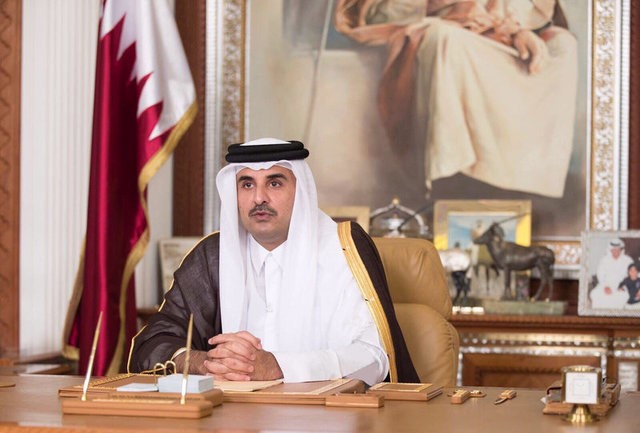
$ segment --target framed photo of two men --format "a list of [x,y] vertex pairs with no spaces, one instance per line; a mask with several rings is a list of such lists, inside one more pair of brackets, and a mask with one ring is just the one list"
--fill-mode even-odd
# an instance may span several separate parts
[[[302,139],[311,151],[310,162],[318,188],[321,205],[382,207],[397,195],[405,206],[416,210],[438,200],[527,200],[532,202],[532,241],[554,249],[557,273],[566,270],[569,277],[578,279],[581,231],[626,229],[627,128],[629,0],[478,0],[472,3],[447,0],[270,0],[224,0],[221,60],[225,65],[222,92],[222,143],[236,142],[241,137],[271,136]],[[490,26],[473,21],[478,14],[492,18]]]
[[640,231],[585,231],[583,235],[583,248],[581,264],[581,273],[578,302],[578,313],[582,315],[605,316],[627,316],[640,317]]

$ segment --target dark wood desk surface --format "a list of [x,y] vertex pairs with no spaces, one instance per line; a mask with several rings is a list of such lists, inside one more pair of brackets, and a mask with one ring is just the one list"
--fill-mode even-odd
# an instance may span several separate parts
[[63,415],[57,392],[59,388],[83,383],[81,377],[39,375],[35,376],[0,376],[0,382],[14,382],[16,387],[0,388],[0,433],[12,431],[41,431],[141,432],[148,431],[171,432],[200,432],[287,431],[310,432],[415,432],[422,431],[450,433],[457,432],[525,433],[531,432],[593,433],[597,432],[640,433],[640,393],[625,394],[609,416],[595,423],[583,426],[574,426],[557,416],[542,414],[542,391],[519,390],[516,398],[498,406],[492,403],[501,388],[485,388],[488,397],[469,400],[461,405],[451,405],[445,393],[427,402],[407,402],[387,401],[384,407],[378,409],[360,408],[339,408],[319,406],[242,403],[227,403],[215,408],[211,416],[196,420],[190,420],[138,417]]

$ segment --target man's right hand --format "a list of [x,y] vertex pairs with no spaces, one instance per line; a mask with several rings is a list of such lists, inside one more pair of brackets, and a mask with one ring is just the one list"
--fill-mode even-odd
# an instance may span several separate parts
[[[218,379],[239,381],[260,380],[270,380],[282,378],[283,374],[273,354],[263,350],[259,339],[248,332],[242,331],[237,333],[219,334],[209,339],[208,343],[216,347],[207,352],[201,351],[191,351],[191,356],[189,372],[193,374],[211,375]],[[183,371],[185,352],[175,358],[178,372]]]
[[[227,380],[251,380],[250,374],[255,370],[254,363],[258,356],[257,353],[262,347],[259,339],[248,332],[242,331],[237,333],[219,334],[207,340],[214,348],[206,352],[191,350],[190,357],[189,374],[208,374],[218,378],[223,378]],[[183,352],[174,359],[178,372],[183,372],[186,354]]]
[[255,369],[254,363],[258,357],[258,353],[262,348],[260,340],[249,332],[243,331],[235,333],[219,334],[209,339],[208,343],[215,347],[207,352],[207,360],[204,365],[208,372],[218,378],[222,378],[228,380],[251,380],[251,375]]

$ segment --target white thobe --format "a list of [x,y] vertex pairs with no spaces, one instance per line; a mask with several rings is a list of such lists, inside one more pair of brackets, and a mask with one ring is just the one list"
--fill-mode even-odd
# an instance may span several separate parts
[[[330,293],[315,300],[314,311],[282,311],[282,297],[286,295],[286,288],[282,288],[283,272],[281,265],[285,256],[287,242],[270,252],[250,238],[249,243],[248,290],[247,331],[260,339],[264,350],[273,353],[283,373],[285,382],[317,381],[345,377],[361,379],[369,385],[382,381],[388,373],[388,360],[371,314],[351,273],[347,272],[342,275],[334,275],[337,287],[343,286],[336,298]],[[290,342],[287,338],[287,330],[281,327],[281,315],[289,316],[289,327],[296,327],[296,318],[312,315],[316,317],[316,329],[323,331],[311,341]],[[299,351],[291,350],[296,345],[307,348]],[[350,341],[345,340],[344,336],[352,336]]]
[[[618,290],[621,283],[627,275],[628,267],[634,260],[626,254],[622,254],[616,259],[609,253],[599,261],[596,275],[599,282],[590,294],[593,308],[598,308],[619,309],[624,307],[628,299],[628,293],[626,289]],[[611,289],[611,294],[604,291],[607,287]]]

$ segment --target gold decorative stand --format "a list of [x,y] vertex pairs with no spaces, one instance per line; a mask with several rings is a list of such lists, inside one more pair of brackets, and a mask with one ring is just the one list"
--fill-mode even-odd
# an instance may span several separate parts
[[115,391],[105,395],[88,396],[90,385],[90,380],[102,319],[101,313],[95,330],[91,353],[81,396],[77,398],[63,399],[62,404],[62,413],[68,414],[110,415],[129,416],[141,416],[171,418],[200,418],[211,414],[214,406],[223,403],[223,393],[219,390],[208,390],[209,398],[196,397],[186,393],[188,376],[193,322],[193,315],[191,315],[188,326],[185,361],[181,393],[135,392],[127,392]]
[[572,409],[572,410],[565,418],[568,422],[579,424],[590,423],[598,420],[598,417],[592,414],[587,404],[575,404]]

